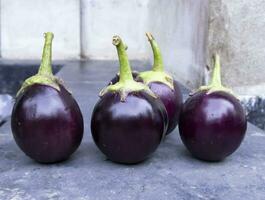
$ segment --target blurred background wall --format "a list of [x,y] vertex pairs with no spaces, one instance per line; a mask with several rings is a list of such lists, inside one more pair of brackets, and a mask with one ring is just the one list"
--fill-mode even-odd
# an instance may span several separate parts
[[43,42],[43,32],[52,31],[55,33],[55,38],[53,50],[55,59],[68,58],[68,59],[79,58],[80,50],[80,12],[79,14],[80,6],[79,1],[73,0],[1,0],[1,53],[2,58],[11,59],[39,59],[41,54]]
[[219,52],[222,57],[222,76],[225,84],[241,94],[247,94],[256,95],[261,93],[265,94],[265,76],[263,64],[265,60],[264,53],[265,41],[262,36],[265,28],[265,0],[259,0],[195,0],[97,0],[0,0],[0,54],[2,59],[39,59],[41,54],[43,39],[42,35],[46,31],[53,31],[55,35],[53,52],[55,59],[117,59],[115,48],[111,45],[111,39],[114,34],[120,34],[129,47],[128,52],[130,59],[148,60],[152,62],[151,49],[144,34],[147,31],[151,31],[161,47],[163,53],[166,69],[174,74],[175,78],[191,89],[196,88],[208,79],[209,74],[206,70],[206,64],[211,65],[210,55],[215,52]]
[[236,93],[255,96],[265,95],[265,40],[264,36],[265,28],[265,0],[210,0],[209,35],[208,41],[209,53],[216,51],[220,51],[222,58],[223,68],[222,72],[224,83],[229,86],[233,87]]
[[117,59],[116,51],[111,43],[111,39],[114,34],[120,34],[129,47],[128,52],[130,59],[141,59],[152,61],[151,49],[145,35],[145,31],[151,31],[161,46],[163,52],[166,69],[173,73],[175,77],[189,87],[193,88],[202,83],[203,77],[203,68],[205,64],[205,57],[208,17],[208,1],[204,0],[168,0],[166,1],[154,0],[46,0],[1,0],[1,55],[3,59],[39,59],[41,54],[43,40],[42,36],[45,31],[53,31],[55,35],[53,53],[54,59],[77,59],[81,58],[90,59]]

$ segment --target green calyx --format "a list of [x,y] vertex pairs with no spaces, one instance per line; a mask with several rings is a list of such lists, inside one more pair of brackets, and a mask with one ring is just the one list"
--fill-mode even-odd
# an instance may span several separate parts
[[116,46],[117,51],[119,59],[120,67],[120,75],[119,82],[113,85],[110,85],[105,88],[100,92],[100,96],[102,96],[107,93],[110,92],[114,93],[115,92],[119,93],[121,98],[121,101],[125,101],[128,94],[132,92],[136,92],[143,91],[147,92],[150,95],[156,98],[156,97],[152,91],[145,84],[134,81],[130,65],[126,51],[127,47],[122,41],[120,37],[118,36],[113,36],[112,42],[114,46]]
[[218,54],[215,54],[213,57],[214,66],[213,70],[212,77],[210,84],[206,86],[202,86],[197,90],[199,91],[203,91],[207,90],[207,94],[209,94],[218,91],[223,91],[227,93],[232,94],[234,96],[235,96],[232,90],[223,86],[221,82],[221,71],[220,58]]
[[62,84],[62,81],[53,75],[52,70],[51,62],[52,54],[52,41],[54,36],[53,33],[49,32],[48,32],[44,34],[45,38],[45,42],[42,55],[42,60],[37,74],[25,80],[17,94],[17,96],[21,93],[25,91],[25,89],[32,85],[37,84],[47,85],[52,87],[56,89],[56,90],[60,90],[59,84]]
[[173,80],[172,76],[171,76],[164,71],[163,61],[161,52],[159,47],[157,43],[151,33],[146,33],[146,35],[151,45],[153,51],[154,61],[153,67],[151,71],[141,72],[138,77],[143,80],[144,83],[148,85],[149,83],[154,82],[160,82],[165,84],[168,86],[173,90],[174,90]]

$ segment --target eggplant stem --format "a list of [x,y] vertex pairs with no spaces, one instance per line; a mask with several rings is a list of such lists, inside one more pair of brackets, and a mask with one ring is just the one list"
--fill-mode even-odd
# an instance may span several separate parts
[[217,54],[216,53],[213,57],[214,63],[214,67],[212,75],[212,78],[210,84],[208,85],[201,86],[198,90],[190,94],[191,96],[198,92],[199,91],[207,91],[207,95],[208,94],[218,91],[223,91],[232,95],[236,97],[237,99],[237,97],[233,92],[232,90],[223,86],[221,82],[221,73],[220,56]]
[[216,86],[220,86],[218,87],[222,86],[221,79],[221,71],[220,67],[221,69],[220,62],[220,56],[217,54],[216,53],[213,57],[214,65],[213,73],[212,75],[212,79],[210,85]]
[[112,42],[116,47],[118,54],[120,67],[120,71],[119,73],[120,77],[118,82],[112,85],[110,85],[100,91],[99,95],[100,97],[104,96],[106,93],[111,92],[116,92],[120,94],[120,100],[124,102],[125,101],[128,94],[132,92],[140,91],[144,91],[154,98],[156,98],[155,94],[152,92],[148,86],[142,83],[138,82],[136,82],[133,78],[131,69],[126,51],[127,46],[124,44],[119,36],[113,36]]
[[150,85],[148,84],[154,82],[159,82],[164,84],[168,86],[171,90],[174,90],[174,81],[173,77],[164,71],[163,63],[162,59],[162,55],[157,43],[151,33],[147,32],[146,35],[151,45],[153,52],[154,59],[154,63],[152,69],[152,70],[139,73],[138,78],[143,81],[146,85]]
[[159,47],[153,36],[150,32],[147,32],[146,35],[151,45],[153,52],[154,62],[152,70],[157,72],[162,71],[164,71],[162,55]]
[[52,41],[54,36],[52,32],[46,32],[48,33],[44,33],[45,41],[45,42],[42,55],[42,59],[40,67],[38,73],[40,75],[53,75],[52,70],[51,62],[52,56]]
[[126,51],[127,47],[128,46],[124,44],[119,36],[113,36],[112,42],[116,47],[119,59],[120,67],[120,75],[119,82],[121,82],[123,83],[129,80],[133,80],[132,72],[131,69],[130,65]]
[[[25,91],[25,89],[32,85],[36,84],[40,84],[45,85],[52,87],[57,90],[60,91],[60,85],[64,85],[62,81],[62,80],[53,75],[52,70],[51,62],[52,52],[52,41],[54,36],[52,32],[48,32],[44,34],[45,38],[45,42],[43,50],[41,65],[40,66],[37,74],[26,79],[17,93],[17,96]],[[71,93],[67,88],[65,89],[70,93]]]

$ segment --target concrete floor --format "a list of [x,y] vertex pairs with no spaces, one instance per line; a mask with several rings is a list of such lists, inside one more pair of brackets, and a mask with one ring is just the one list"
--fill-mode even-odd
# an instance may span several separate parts
[[[118,63],[110,61],[91,61],[87,62],[68,62],[58,75],[63,78],[77,100],[83,113],[85,125],[85,132],[83,141],[79,149],[69,160],[62,163],[50,165],[43,165],[36,163],[27,157],[17,147],[12,136],[9,121],[0,128],[0,199],[28,200],[34,199],[38,200],[55,199],[65,200],[69,199],[82,200],[112,200],[117,199],[128,200],[133,199],[137,200],[142,199],[159,200],[164,199],[168,200],[175,199],[181,200],[198,199],[231,199],[236,200],[249,199],[262,200],[265,196],[265,133],[249,123],[246,138],[237,152],[222,162],[214,163],[203,162],[192,158],[181,143],[177,129],[165,140],[151,158],[138,165],[122,165],[113,163],[105,158],[93,143],[90,132],[90,118],[93,107],[98,99],[97,95],[100,89],[105,86],[118,69]],[[135,69],[141,69],[146,68],[147,63],[131,62]]]

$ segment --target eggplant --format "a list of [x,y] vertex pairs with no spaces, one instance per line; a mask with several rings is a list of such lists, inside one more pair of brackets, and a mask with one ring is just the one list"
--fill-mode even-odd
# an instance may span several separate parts
[[[119,73],[118,73],[114,76],[116,77],[113,77],[109,83],[108,84],[108,85],[112,85],[118,82],[119,80]],[[139,74],[139,72],[137,71],[132,71],[132,75],[134,80],[136,79]]]
[[96,104],[93,111],[91,121],[91,131],[94,142],[101,151],[110,160],[118,163],[129,164],[133,164],[138,163],[144,160],[157,149],[166,132],[168,123],[167,114],[162,103],[145,84],[134,81],[131,70],[126,51],[126,46],[119,36],[114,36],[112,40],[113,45],[116,46],[120,65],[120,75],[119,80],[116,84],[110,85],[103,89],[100,93],[100,99]]
[[47,32],[49,33],[45,33],[45,43],[43,51],[41,64],[37,74],[25,80],[17,94],[11,117],[11,127],[14,138],[17,144],[24,153],[35,161],[42,163],[53,163],[65,160],[78,148],[82,140],[84,127],[82,114],[77,103],[69,91],[66,89],[61,80],[53,75],[51,63],[53,33]]
[[217,55],[214,56],[214,67],[212,79],[209,85],[200,87],[198,91],[191,95],[184,104],[183,109],[180,116],[179,131],[182,141],[190,153],[196,158],[207,161],[220,161],[222,160],[237,150],[244,138],[247,126],[247,122],[245,112],[239,101],[230,89],[224,87],[221,82],[220,67],[220,57]]
[[162,56],[160,49],[157,43],[151,33],[146,33],[148,39],[151,45],[153,52],[154,59],[154,63],[151,71],[140,72],[136,79],[137,81],[141,81],[148,85],[152,92],[161,100],[165,107],[168,115],[169,123],[168,127],[167,134],[171,133],[176,127],[179,121],[179,116],[181,111],[182,105],[182,95],[179,87],[177,82],[173,78],[173,77],[164,71],[164,68]]
[[[173,77],[164,71],[163,61],[161,52],[159,47],[157,43],[151,33],[146,33],[148,39],[151,45],[153,51],[154,59],[154,63],[151,71],[141,72],[133,71],[133,76],[134,80],[147,84],[153,93],[161,100],[165,107],[168,115],[169,124],[168,125],[167,135],[175,129],[178,124],[183,101],[181,92],[177,82],[173,78]],[[119,79],[119,73],[110,81],[109,85],[117,83]]]

